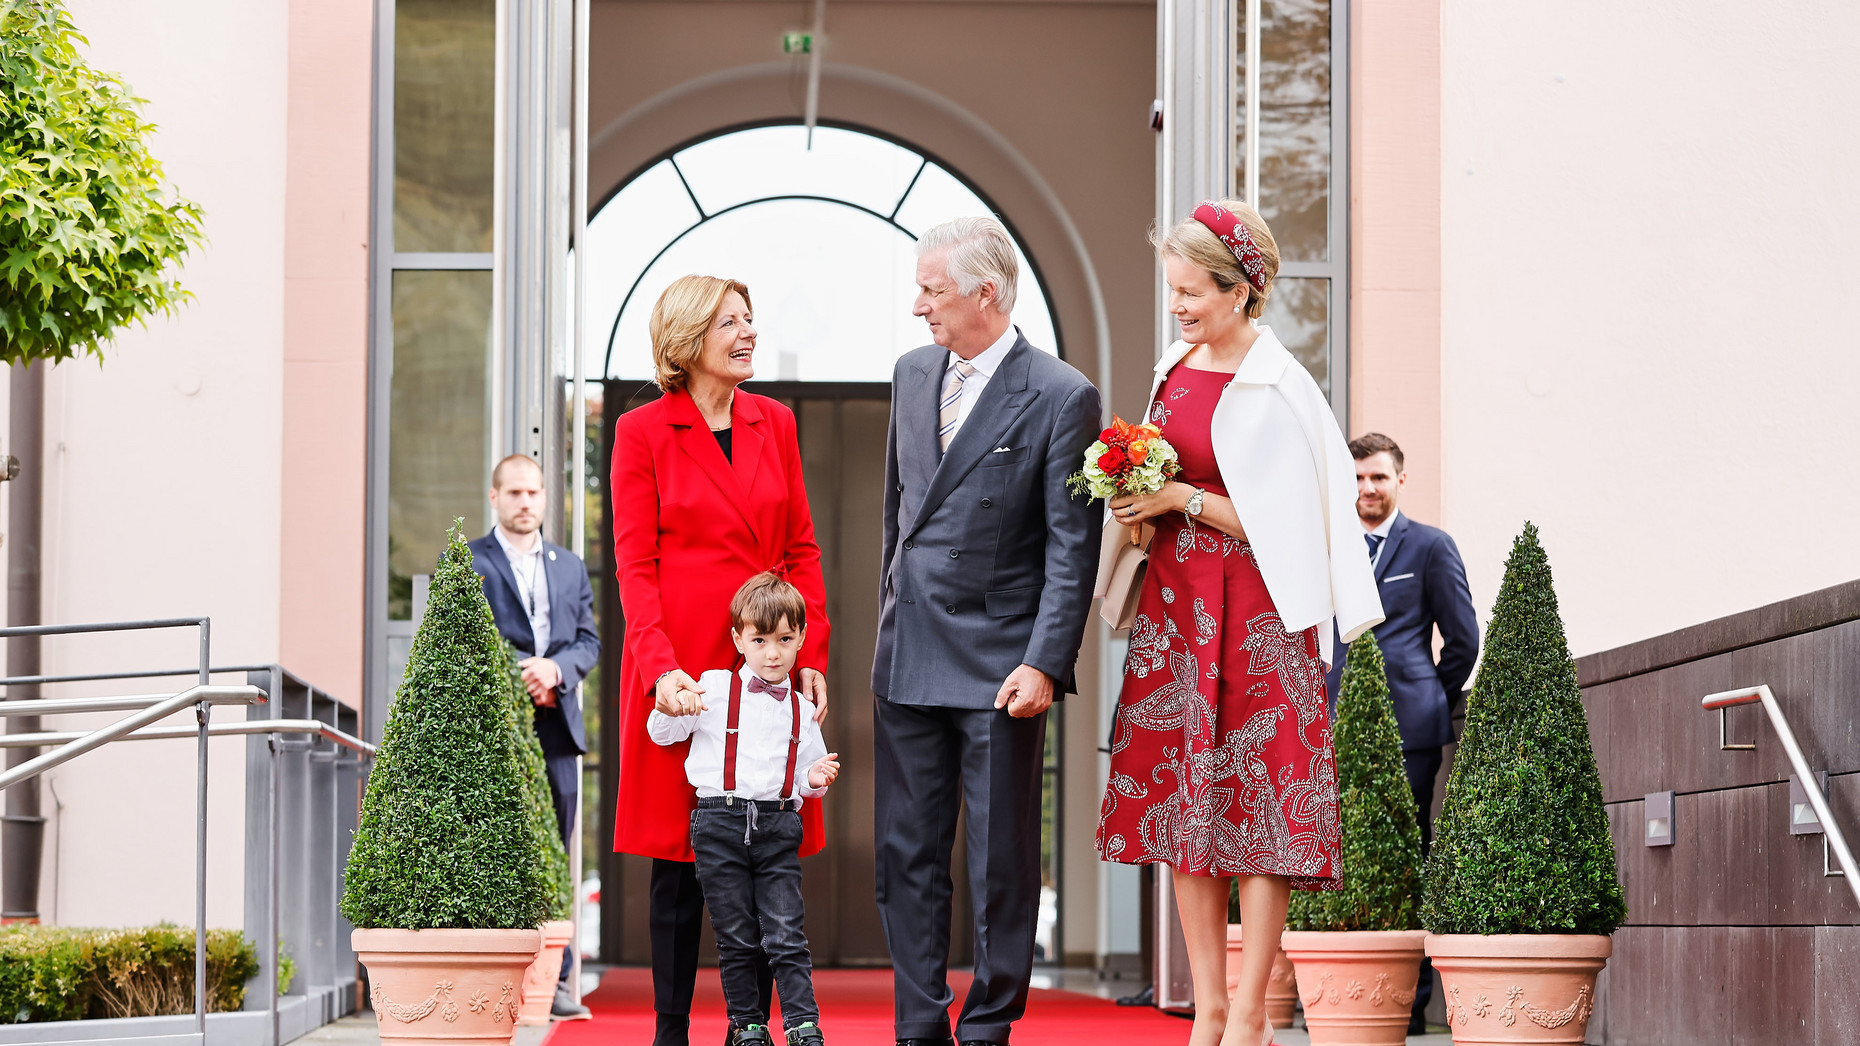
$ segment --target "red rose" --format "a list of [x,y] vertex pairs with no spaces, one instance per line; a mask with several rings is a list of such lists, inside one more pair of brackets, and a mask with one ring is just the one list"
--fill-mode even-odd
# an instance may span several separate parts
[[1123,452],[1115,448],[1106,451],[1097,461],[1098,466],[1106,475],[1115,475],[1125,467],[1127,460]]
[[1108,428],[1101,431],[1100,440],[1108,445],[1114,445],[1118,440],[1119,434],[1115,428]]

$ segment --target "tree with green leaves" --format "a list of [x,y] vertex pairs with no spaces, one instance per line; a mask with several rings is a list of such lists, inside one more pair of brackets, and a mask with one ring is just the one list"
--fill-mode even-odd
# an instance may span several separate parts
[[102,345],[118,328],[173,309],[192,296],[164,272],[202,239],[200,209],[173,195],[163,183],[161,167],[144,144],[155,128],[138,115],[139,100],[118,77],[90,69],[77,50],[84,42],[58,0],[0,0],[0,362],[60,361],[82,352],[102,357]]
[[1336,756],[1341,834],[1341,880],[1337,890],[1293,893],[1288,914],[1287,929],[1319,931],[1418,930],[1418,896],[1420,881],[1421,839],[1414,799],[1403,768],[1402,743],[1389,695],[1384,658],[1371,632],[1351,643],[1339,689],[1333,738]]
[[1436,934],[1609,934],[1626,919],[1626,907],[1577,678],[1559,613],[1549,563],[1534,525],[1527,523],[1514,544],[1486,638],[1482,664],[1467,709],[1465,727],[1453,764],[1437,835],[1425,866],[1422,920]]
[[355,926],[366,928],[534,928],[551,916],[558,892],[544,849],[538,845],[529,789],[513,726],[506,656],[459,520],[453,527],[430,584],[428,600],[370,777],[346,872],[342,911]]
[[522,679],[519,652],[499,635],[499,648],[505,664],[504,675],[509,728],[523,775],[532,836],[535,845],[543,855],[552,889],[549,918],[559,920],[571,918],[573,898],[573,885],[568,856],[559,831],[543,752],[534,727],[534,704]]

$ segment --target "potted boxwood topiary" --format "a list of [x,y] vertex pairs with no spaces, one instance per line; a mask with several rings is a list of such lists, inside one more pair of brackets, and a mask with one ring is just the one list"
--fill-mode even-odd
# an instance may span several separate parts
[[1333,736],[1337,762],[1342,878],[1337,890],[1294,894],[1282,943],[1294,966],[1312,1046],[1347,1043],[1369,1046],[1401,1046],[1405,1041],[1426,936],[1418,918],[1421,842],[1414,799],[1403,769],[1401,738],[1389,697],[1384,660],[1372,632],[1351,644],[1339,690]]
[[1426,948],[1442,978],[1448,1017],[1456,1043],[1581,1043],[1593,1005],[1595,979],[1611,952],[1611,933],[1627,916],[1603,797],[1575,672],[1558,611],[1548,560],[1533,525],[1527,523],[1512,551],[1487,634],[1484,655],[1451,773],[1438,832],[1425,867],[1422,921],[1430,932]]
[[552,889],[548,921],[541,923],[542,947],[525,974],[519,1025],[548,1025],[555,989],[559,979],[563,952],[573,933],[572,912],[573,883],[568,857],[559,831],[543,753],[534,728],[535,706],[522,679],[518,652],[505,640],[500,644],[504,662],[504,689],[510,730],[523,771],[531,831],[535,846],[543,853]]
[[427,607],[370,776],[345,878],[342,912],[355,926],[352,946],[368,969],[382,1040],[386,1044],[508,1043],[515,1031],[523,974],[537,954],[555,890],[542,847],[537,846],[523,771],[512,729],[503,653],[469,548],[461,537],[462,520],[452,530],[431,582]]

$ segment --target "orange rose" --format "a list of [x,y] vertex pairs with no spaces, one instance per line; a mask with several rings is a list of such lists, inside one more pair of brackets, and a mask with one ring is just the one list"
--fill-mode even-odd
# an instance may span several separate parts
[[1128,458],[1133,465],[1140,467],[1146,462],[1148,445],[1145,440],[1137,439],[1130,443],[1127,452]]
[[1132,438],[1146,440],[1158,438],[1162,434],[1160,428],[1150,423],[1143,423],[1133,427],[1132,432]]

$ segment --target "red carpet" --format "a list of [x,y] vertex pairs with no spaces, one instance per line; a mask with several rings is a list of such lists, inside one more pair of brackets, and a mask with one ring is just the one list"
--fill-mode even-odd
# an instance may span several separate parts
[[[1074,1046],[1085,1043],[1110,1043],[1116,1046],[1184,1046],[1190,1023],[1146,1007],[1120,1007],[1108,999],[1060,990],[1033,989],[1025,1017],[1014,1026],[1013,1046]],[[889,969],[815,971],[815,986],[828,1046],[890,1046],[893,1042],[892,974]],[[642,967],[608,970],[597,990],[583,999],[595,1015],[592,1021],[556,1023],[546,1046],[650,1046],[654,1027],[650,972]],[[727,1021],[716,969],[708,968],[699,971],[691,1034],[693,1046],[716,1046],[723,1041]],[[970,978],[953,972],[950,979],[959,1007]]]

